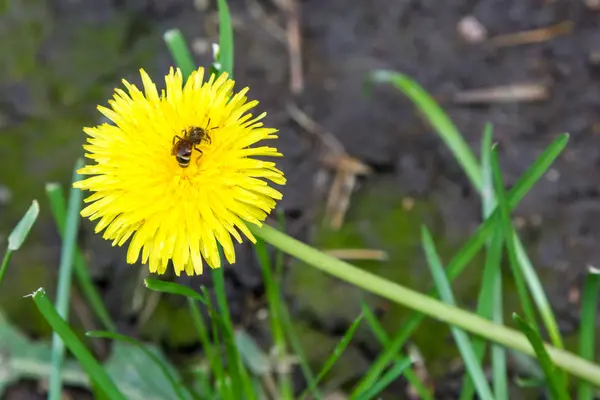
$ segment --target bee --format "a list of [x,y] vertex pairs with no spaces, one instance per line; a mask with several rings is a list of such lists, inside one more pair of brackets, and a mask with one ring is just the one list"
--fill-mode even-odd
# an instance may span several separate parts
[[180,167],[187,168],[190,162],[192,151],[197,150],[200,154],[197,161],[198,163],[203,151],[197,147],[199,145],[204,141],[210,144],[211,140],[208,134],[208,130],[198,127],[191,127],[183,131],[183,137],[175,135],[173,139],[173,144],[171,152],[171,155],[174,155]]

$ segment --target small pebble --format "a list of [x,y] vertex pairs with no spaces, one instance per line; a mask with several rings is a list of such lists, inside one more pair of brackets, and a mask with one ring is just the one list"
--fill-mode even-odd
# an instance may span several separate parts
[[3,185],[0,185],[0,205],[7,205],[12,199],[12,191],[7,187]]
[[462,18],[459,22],[457,26],[457,30],[460,36],[468,43],[475,44],[480,43],[486,40],[488,36],[487,30],[473,15],[469,15]]
[[202,38],[194,38],[191,45],[192,49],[192,52],[197,55],[203,55],[209,52],[210,48],[210,43],[209,41]]
[[560,173],[555,169],[550,169],[547,173],[546,175],[546,179],[551,182],[556,182],[558,181],[560,177]]
[[592,10],[599,11],[600,9],[600,0],[585,0],[584,2],[587,7]]

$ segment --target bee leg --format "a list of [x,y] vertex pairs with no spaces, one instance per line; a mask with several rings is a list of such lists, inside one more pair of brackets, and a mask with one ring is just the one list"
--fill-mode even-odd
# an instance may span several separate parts
[[179,135],[175,135],[173,139],[172,144],[175,144],[176,140],[182,140],[184,139],[179,136]]
[[196,160],[196,164],[199,165],[200,160],[203,154],[203,153],[199,148],[195,147],[193,148],[196,150],[200,153],[197,159]]

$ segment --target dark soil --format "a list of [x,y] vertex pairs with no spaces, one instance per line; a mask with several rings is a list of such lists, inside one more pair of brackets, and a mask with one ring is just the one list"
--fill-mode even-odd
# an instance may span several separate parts
[[[443,106],[477,154],[485,122],[492,122],[506,182],[510,186],[560,133],[570,133],[569,145],[552,170],[521,203],[517,212],[528,247],[538,269],[551,273],[544,283],[565,334],[572,333],[578,322],[576,291],[588,266],[599,263],[600,201],[600,64],[593,64],[600,51],[600,12],[589,9],[582,0],[524,0],[499,2],[494,0],[379,0],[367,2],[300,0],[304,91],[294,97],[289,90],[289,61],[286,44],[272,34],[264,20],[257,20],[248,10],[258,4],[272,21],[285,29],[283,14],[268,0],[230,1],[236,31],[235,77],[239,88],[247,85],[269,115],[268,122],[281,130],[278,146],[285,156],[280,163],[288,178],[281,204],[288,218],[288,229],[310,242],[315,211],[325,201],[316,191],[323,147],[289,117],[284,106],[292,100],[343,144],[348,153],[371,166],[375,172],[367,180],[390,179],[405,195],[420,198],[436,197],[436,205],[457,241],[479,224],[479,199],[450,152],[401,93],[389,87],[376,87],[369,97],[362,90],[367,74],[382,67],[410,75],[437,97],[483,87],[521,83],[538,83],[549,87],[549,97],[541,101],[469,106],[446,102]],[[0,83],[0,113],[4,126],[0,134],[0,184],[13,195],[1,205],[3,235],[18,218],[32,195],[43,199],[43,184],[50,180],[69,181],[71,166],[83,137],[79,127],[96,123],[95,103],[104,103],[122,77],[138,83],[138,67],[144,67],[158,81],[172,62],[160,37],[166,28],[179,27],[196,49],[195,57],[200,65],[210,64],[210,43],[216,40],[215,4],[196,8],[192,1],[117,0],[98,2],[53,1],[48,4],[34,1],[20,12],[0,10],[0,21],[5,18],[13,29],[24,28],[18,38],[32,48],[30,58],[16,60],[5,50],[0,58],[12,60]],[[123,249],[114,249],[93,234],[91,224],[83,223],[82,243],[109,307],[124,333],[138,334],[139,309],[127,306],[140,279],[138,268],[124,267]],[[260,270],[249,247],[242,248],[238,264],[226,271],[233,317],[240,324],[251,327],[263,293]],[[486,27],[491,37],[572,21],[573,32],[535,44],[494,48],[485,44],[468,44],[457,32],[458,21],[471,14]],[[47,262],[58,258],[58,239],[46,210],[32,244]],[[447,378],[439,377],[440,398],[451,398],[461,376],[449,371]],[[194,348],[194,342],[174,344],[163,337],[153,337],[166,343],[171,351]],[[36,148],[49,128],[44,122],[58,120],[44,143]],[[208,277],[178,279],[196,285],[209,282]],[[177,299],[169,299],[174,307],[186,305]],[[0,31],[2,42],[10,33]],[[22,398],[15,389],[11,398]],[[78,118],[63,119],[72,112]]]

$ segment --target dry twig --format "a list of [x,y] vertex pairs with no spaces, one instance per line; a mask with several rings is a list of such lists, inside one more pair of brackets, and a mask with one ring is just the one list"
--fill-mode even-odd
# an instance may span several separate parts
[[304,87],[302,65],[301,44],[300,21],[300,8],[296,0],[273,0],[284,14],[286,21],[286,35],[288,48],[290,67],[290,89],[293,94],[297,95],[303,92]]
[[514,84],[476,89],[463,91],[458,93],[453,96],[453,102],[461,104],[486,103],[500,103],[523,102],[531,102],[547,100],[549,96],[549,90],[547,86],[537,83],[519,83]]
[[293,102],[287,105],[287,110],[291,118],[295,121],[307,132],[314,136],[321,144],[325,150],[325,156],[321,159],[325,165],[336,171],[335,176],[329,194],[326,209],[326,218],[333,229],[339,229],[343,223],[346,212],[349,206],[350,198],[356,182],[357,175],[364,175],[370,173],[370,168],[360,161],[347,155],[343,145],[330,133],[326,131],[310,117],[296,106]]
[[547,27],[531,30],[508,34],[501,35],[491,38],[487,43],[491,46],[496,48],[538,43],[552,39],[556,37],[566,35],[571,33],[573,28],[573,21],[563,21],[563,22]]

